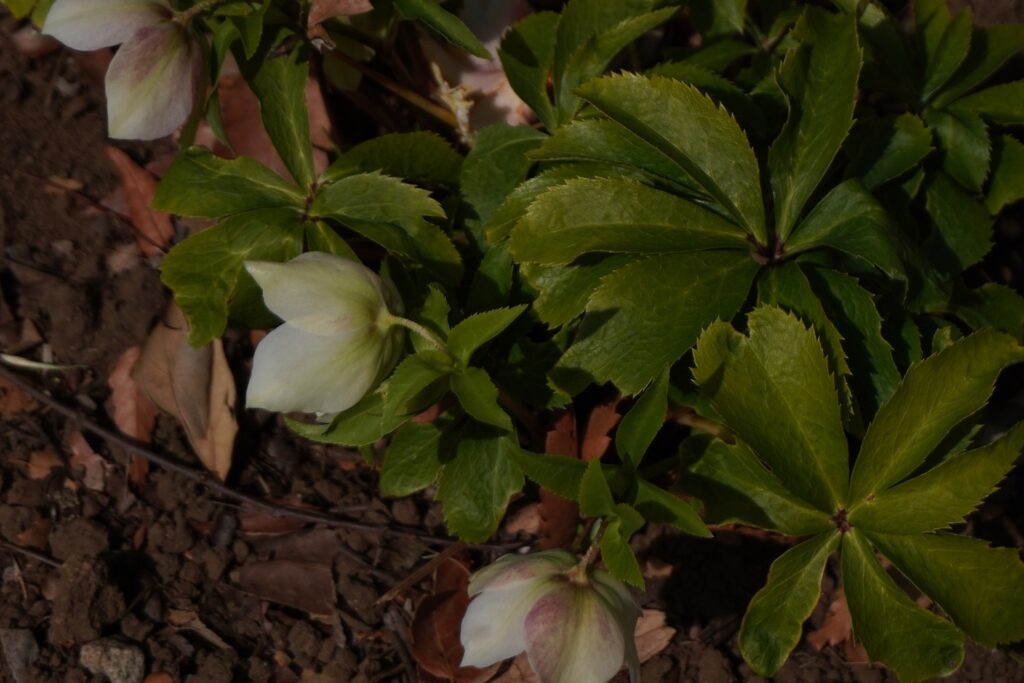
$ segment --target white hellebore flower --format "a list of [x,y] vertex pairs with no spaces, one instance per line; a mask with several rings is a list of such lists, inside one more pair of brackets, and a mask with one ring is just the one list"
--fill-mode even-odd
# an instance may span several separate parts
[[174,20],[175,14],[165,0],[55,0],[43,25],[43,33],[51,35],[75,50],[90,50],[122,44],[111,62],[105,78],[109,137],[120,139],[156,139],[171,134],[188,119],[203,87],[204,64],[202,47],[186,27]]
[[525,651],[531,667],[543,683],[604,683],[614,677],[625,661],[635,682],[638,678],[638,664],[634,638],[635,627],[640,609],[626,587],[603,571],[579,569],[575,556],[556,549],[524,556],[506,555],[474,574],[469,583],[470,604],[461,625],[461,641],[465,651],[461,666],[485,667]]
[[250,261],[244,265],[262,289],[266,306],[285,322],[260,342],[255,353],[253,370],[246,396],[247,406],[281,412],[336,413],[351,407],[378,384],[394,366],[400,353],[404,330],[392,324],[393,316],[401,314],[401,301],[392,284],[358,262],[324,253],[308,252],[285,263]]

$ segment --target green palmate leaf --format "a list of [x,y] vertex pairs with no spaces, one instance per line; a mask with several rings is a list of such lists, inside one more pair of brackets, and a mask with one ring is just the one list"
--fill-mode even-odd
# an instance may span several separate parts
[[758,280],[758,297],[759,303],[777,306],[793,313],[812,327],[822,344],[828,360],[830,373],[834,380],[842,414],[844,425],[849,425],[854,416],[854,399],[846,378],[851,374],[843,344],[843,337],[828,316],[814,289],[798,264],[791,261],[780,266],[766,270]]
[[873,533],[922,533],[945,528],[961,521],[977,507],[993,491],[1015,462],[1024,444],[1024,423],[1020,423],[1008,434],[999,440],[984,447],[954,455],[929,471],[880,492],[873,498],[862,502],[851,510],[849,518],[852,525]]
[[990,27],[975,29],[971,38],[970,51],[956,74],[934,100],[935,107],[942,107],[974,89],[983,82],[1024,47],[1024,24],[999,24]]
[[905,250],[900,240],[899,228],[878,201],[873,198],[855,178],[844,182],[831,190],[815,207],[803,222],[799,225],[785,244],[785,252],[791,254],[815,248],[829,247],[863,259],[876,266],[892,278],[905,279],[905,266],[901,257]]
[[515,260],[551,264],[566,264],[589,252],[616,253],[663,253],[697,251],[718,248],[746,249],[749,245],[742,231],[733,224],[701,206],[636,182],[622,179],[580,179],[568,180],[540,195],[513,230],[509,244]]
[[[644,34],[662,24],[677,12],[677,8],[671,6],[656,11],[626,18],[596,36],[574,52],[560,73],[556,60],[555,71],[555,88],[557,108],[563,122],[570,121],[581,103],[575,92],[578,85],[600,75],[617,54]],[[602,6],[602,12],[607,12],[610,4],[593,0],[582,0],[589,4]],[[628,7],[628,1],[617,5],[624,8]],[[560,26],[566,22],[564,11]]]
[[643,575],[636,557],[629,545],[629,538],[644,525],[644,519],[635,509],[625,504],[615,505],[613,514],[607,520],[604,534],[600,541],[601,558],[610,574],[615,578],[642,589],[644,584]]
[[852,373],[849,382],[854,391],[862,421],[868,423],[881,405],[888,400],[900,382],[901,377],[893,357],[893,350],[882,334],[882,321],[871,294],[852,277],[828,268],[805,266],[804,272],[831,321],[845,340],[852,342],[844,346]]
[[647,78],[624,74],[602,78],[581,86],[580,95],[608,116],[669,157],[740,225],[762,243],[767,240],[758,164],[746,136],[732,117],[698,90],[682,82],[662,77]]
[[866,433],[852,473],[850,500],[855,503],[879,493],[915,470],[956,425],[981,408],[991,393],[996,378],[1005,366],[1024,360],[1024,347],[1003,333],[988,330],[975,333],[910,368],[894,395],[879,411]]
[[746,446],[739,444],[732,445],[703,436],[684,443],[684,451],[691,451],[694,456],[685,457],[687,474],[682,483],[685,490],[701,498],[707,509],[707,521],[717,523],[738,523],[781,532],[788,535],[799,536],[820,533],[833,527],[828,514],[814,508],[801,500],[785,487],[779,479],[762,465]]
[[689,84],[699,89],[730,111],[749,134],[756,138],[764,138],[766,124],[764,116],[752,97],[730,81],[709,69],[687,60],[679,62],[666,62],[657,65],[650,70],[650,75],[666,76]]
[[711,538],[712,534],[698,514],[690,504],[673,494],[643,480],[638,478],[636,492],[632,502],[633,507],[648,521],[669,524],[689,534],[705,538]]
[[458,399],[463,408],[471,417],[479,422],[507,431],[512,431],[512,424],[509,416],[498,404],[499,392],[484,369],[470,367],[451,375],[451,389]]
[[230,317],[247,318],[249,313],[266,316],[259,288],[242,266],[245,260],[286,261],[302,253],[303,219],[299,210],[283,209],[263,209],[237,215],[180,243],[166,257],[161,266],[161,280],[171,289],[189,324],[189,343],[198,346],[222,335]]
[[981,260],[991,249],[993,222],[985,206],[975,199],[944,174],[938,173],[926,187],[926,206],[934,222],[934,230],[926,244],[934,260],[948,271],[957,273]]
[[489,59],[491,56],[487,49],[465,24],[457,17],[444,9],[434,0],[393,0],[395,7],[402,18],[421,22],[442,36],[451,43],[482,59]]
[[553,12],[539,12],[529,15],[519,22],[503,37],[498,54],[510,85],[519,97],[536,113],[538,118],[550,131],[557,126],[557,116],[547,92],[547,83],[553,68],[557,29],[560,16]]
[[623,418],[617,428],[615,438],[616,448],[621,458],[634,467],[638,466],[647,450],[665,421],[668,407],[669,369],[667,366],[654,380]]
[[547,454],[538,454],[520,450],[515,457],[520,468],[531,480],[562,497],[569,500],[578,500],[583,477],[587,469],[588,464],[576,458]]
[[310,188],[314,181],[314,171],[309,116],[305,98],[309,69],[308,47],[302,42],[285,54],[277,55],[275,51],[279,44],[291,34],[283,29],[268,40],[265,38],[258,53],[248,61],[240,51],[235,55],[245,79],[259,100],[263,124],[278,154],[300,188]]
[[992,169],[992,178],[986,201],[986,206],[992,215],[997,215],[1004,207],[1024,199],[1024,145],[1010,135],[1003,135],[998,138],[995,146]]
[[236,28],[240,36],[244,50],[245,57],[250,60],[259,48],[262,39],[264,22],[268,10],[273,3],[272,0],[260,4],[256,9],[243,16],[231,16],[230,21]]
[[499,244],[484,253],[470,283],[465,305],[466,312],[473,313],[495,308],[501,306],[509,301],[513,286],[514,264],[506,244]]
[[571,266],[544,266],[536,264],[521,264],[520,273],[532,287],[540,291],[532,305],[533,311],[551,327],[558,327],[574,319],[583,313],[592,294],[597,290],[605,276],[634,260],[632,256],[610,256],[582,260]]
[[831,13],[821,9],[808,7],[794,30],[800,45],[787,56],[779,72],[780,84],[789,99],[789,117],[782,131],[771,147],[768,157],[769,178],[775,203],[776,233],[784,241],[796,225],[807,202],[828,169],[852,125],[861,61],[855,16]]
[[514,458],[518,447],[514,435],[498,435],[490,428],[471,422],[463,430],[458,438],[454,457],[443,467],[436,497],[442,502],[446,524],[451,531],[467,542],[483,542],[494,533],[505,512],[508,502],[513,494],[521,490],[524,478]]
[[[919,33],[924,43],[925,53],[925,68],[924,79],[921,85],[921,99],[926,102],[947,83],[968,55],[971,41],[972,25],[972,15],[969,6],[950,19],[941,16],[942,11],[946,11],[944,4],[942,10],[933,14],[925,19],[925,24],[918,23]],[[945,24],[944,30],[938,35],[939,24]],[[927,9],[930,3],[920,3]]]
[[[428,292],[423,304],[416,318],[417,321],[443,340],[447,339],[450,329],[448,318],[450,311],[450,307],[441,288],[435,284],[431,284],[428,288]],[[424,343],[429,344],[425,339]]]
[[596,165],[583,163],[559,165],[546,170],[516,186],[493,212],[486,226],[486,238],[490,244],[499,244],[507,240],[516,223],[523,217],[531,204],[542,194],[551,188],[573,178],[584,177],[623,177],[619,171],[608,166],[602,166],[600,172],[596,172]]
[[957,100],[956,105],[968,111],[976,113],[993,122],[1005,125],[1019,125],[1024,124],[1024,80],[990,87]]
[[917,167],[922,159],[932,151],[932,133],[916,115],[906,113],[898,116],[882,118],[856,125],[847,143],[851,153],[851,163],[846,172],[848,177],[859,177],[866,188],[873,189]]
[[320,184],[329,184],[343,177],[359,173],[379,171],[386,175],[428,185],[439,185],[453,188],[458,186],[463,159],[444,139],[432,132],[419,131],[415,132],[390,134],[371,139],[357,145],[343,154],[325,171],[320,180]]
[[433,484],[436,480],[442,468],[441,437],[443,433],[436,425],[410,422],[401,427],[395,432],[387,449],[381,470],[380,487],[382,496],[395,497],[408,496]]
[[287,417],[285,419],[289,428],[297,434],[305,438],[316,442],[355,447],[370,446],[395,430],[408,420],[410,416],[406,414],[398,414],[385,405],[382,394],[379,390],[366,396],[354,406],[337,416],[330,423],[303,423]]
[[163,177],[153,201],[153,208],[181,215],[217,218],[254,210],[287,207],[302,209],[305,197],[299,189],[256,160],[244,157],[228,160],[215,156],[205,148],[193,147],[179,153]]
[[897,535],[869,533],[870,541],[919,589],[938,604],[954,623],[979,643],[990,647],[1024,638],[1024,567],[1015,548],[991,548],[985,541],[951,534]]
[[560,127],[535,150],[530,154],[531,158],[541,161],[592,162],[612,164],[641,170],[659,180],[666,181],[682,192],[689,194],[701,194],[692,178],[667,156],[615,122],[603,119],[582,119]]
[[656,256],[637,260],[608,275],[590,298],[586,316],[573,344],[551,374],[554,381],[571,393],[576,393],[590,383],[612,381],[624,394],[634,394],[642,389],[668,365],[679,359],[693,344],[703,327],[716,319],[731,319],[742,305],[758,267],[744,252],[720,251]]
[[743,336],[726,323],[715,323],[704,331],[694,352],[694,379],[731,430],[740,437],[795,495],[830,514],[845,503],[848,470],[846,438],[843,431],[835,388],[822,348],[813,331],[806,328],[801,321],[777,308],[760,306],[748,315],[749,337]]
[[438,391],[432,388],[438,381],[449,376],[454,370],[451,360],[446,354],[435,350],[425,350],[406,357],[398,366],[387,380],[377,391],[383,399],[383,409],[397,415],[410,415],[423,410],[438,399]]
[[955,104],[946,110],[930,110],[925,115],[928,122],[936,134],[941,147],[943,169],[966,188],[975,193],[979,193],[989,172],[991,155],[989,135],[986,126],[979,116]]
[[1009,287],[994,283],[987,283],[981,287],[960,294],[953,307],[953,312],[974,329],[989,327],[1011,334],[1019,340],[1024,341],[1024,297]]
[[444,213],[439,204],[424,190],[378,173],[364,173],[345,177],[319,188],[309,212],[318,218],[334,220],[376,242],[389,251],[421,262],[447,284],[456,284],[461,277],[461,259],[455,248],[445,234],[436,226],[426,221],[424,217],[444,218]]
[[322,221],[313,221],[306,224],[305,235],[306,250],[324,252],[352,260],[359,260],[358,256],[352,249],[335,231],[331,226]]
[[790,549],[773,562],[766,583],[751,600],[743,619],[739,636],[739,647],[744,658],[757,673],[771,677],[780,669],[802,636],[802,625],[814,609],[820,596],[822,578],[827,560],[839,545],[840,533],[834,532],[821,534]]
[[934,677],[947,675],[958,668],[963,659],[963,635],[953,624],[916,605],[885,572],[876,559],[868,543],[859,531],[854,530],[844,536],[842,548],[842,575],[845,594],[852,618],[854,635],[864,646],[872,659],[884,661],[904,683],[913,683]]
[[538,146],[544,137],[542,133],[525,126],[515,127],[499,124],[486,127],[477,134],[474,146],[463,163],[461,178],[462,194],[475,215],[466,222],[481,245],[485,244],[482,227],[487,224],[498,207],[525,177],[534,162],[527,157],[527,153]]
[[519,317],[525,309],[526,305],[520,305],[508,308],[502,308],[475,314],[468,317],[452,328],[448,338],[448,348],[458,361],[464,365],[468,364],[473,353],[478,349],[501,333]]
[[599,460],[595,459],[589,462],[580,482],[578,497],[581,513],[588,517],[599,517],[611,514],[615,505],[613,496]]

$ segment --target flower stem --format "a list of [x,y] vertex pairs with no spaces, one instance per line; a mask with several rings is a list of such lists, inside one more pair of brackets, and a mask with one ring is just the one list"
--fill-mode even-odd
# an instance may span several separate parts
[[592,535],[589,547],[577,565],[570,569],[567,573],[569,580],[575,583],[583,584],[587,583],[587,572],[590,566],[596,560],[599,555],[599,550],[600,542],[604,534],[606,527],[602,518],[596,519],[592,528]]
[[225,0],[202,0],[186,10],[175,14],[173,21],[187,27],[196,15],[211,8],[220,3],[225,2]]
[[380,322],[386,326],[397,325],[408,329],[417,334],[425,340],[436,349],[449,355],[451,354],[444,342],[424,326],[411,320],[399,316],[395,316],[389,313],[382,314]]

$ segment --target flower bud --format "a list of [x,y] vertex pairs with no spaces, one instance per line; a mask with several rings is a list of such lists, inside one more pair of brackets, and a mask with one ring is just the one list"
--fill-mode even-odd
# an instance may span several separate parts
[[336,413],[351,407],[376,386],[395,365],[400,354],[404,331],[391,323],[392,315],[401,314],[401,302],[392,284],[358,262],[324,253],[310,252],[284,263],[247,261],[245,267],[262,289],[266,306],[285,322],[261,341],[256,350],[252,375],[247,392],[246,405],[281,412]]
[[462,666],[485,667],[525,651],[531,667],[543,683],[603,683],[610,680],[626,662],[633,680],[637,679],[638,665],[633,635],[640,609],[626,587],[603,571],[578,568],[576,557],[564,551],[546,551],[526,556],[507,555],[476,573],[469,583],[469,594],[473,597],[462,623],[461,641],[465,651]]

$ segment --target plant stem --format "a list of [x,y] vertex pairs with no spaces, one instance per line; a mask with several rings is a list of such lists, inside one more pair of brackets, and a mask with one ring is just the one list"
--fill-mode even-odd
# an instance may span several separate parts
[[600,542],[604,534],[606,527],[602,518],[596,519],[592,528],[592,536],[589,547],[578,564],[567,572],[568,577],[572,582],[583,584],[587,583],[587,571],[599,555],[599,550]]
[[381,315],[380,323],[386,326],[390,326],[395,325],[403,327],[414,332],[424,339],[436,349],[446,354],[451,355],[445,343],[424,326],[411,320],[385,312]]
[[187,27],[196,15],[211,8],[220,3],[225,2],[225,0],[202,0],[188,9],[176,14],[172,20],[186,27]]

